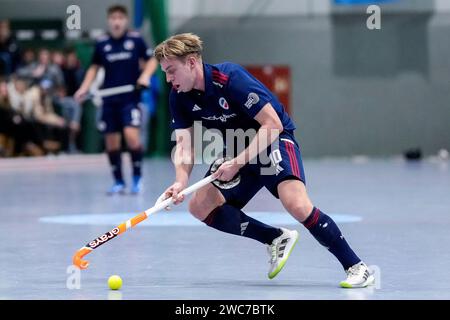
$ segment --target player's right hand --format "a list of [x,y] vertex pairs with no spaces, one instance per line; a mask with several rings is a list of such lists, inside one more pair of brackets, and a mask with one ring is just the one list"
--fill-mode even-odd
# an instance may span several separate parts
[[74,99],[79,103],[81,103],[83,99],[87,96],[88,92],[88,89],[85,89],[81,87],[75,92],[74,97]]

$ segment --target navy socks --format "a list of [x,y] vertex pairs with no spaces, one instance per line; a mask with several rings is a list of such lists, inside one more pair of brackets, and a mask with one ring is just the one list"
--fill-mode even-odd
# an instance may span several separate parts
[[129,150],[131,158],[132,165],[133,171],[133,176],[141,176],[141,169],[143,156],[143,152],[142,148],[137,148],[139,149],[130,150],[132,149]]
[[[109,161],[111,166],[113,176],[116,182],[124,183],[122,172],[122,159],[121,154],[123,153],[119,150],[111,151],[107,152]],[[134,150],[129,150],[133,171],[133,176],[141,176],[142,174],[141,169],[143,156],[143,152],[142,147]]]
[[251,238],[265,244],[271,244],[274,239],[281,235],[281,230],[279,229],[265,224],[246,215],[239,209],[231,205],[225,204],[214,209],[203,222],[211,227],[224,232],[245,237]]
[[328,249],[340,262],[345,270],[361,261],[359,258],[350,247],[342,235],[340,230],[334,221],[327,215],[322,212],[317,208],[314,207],[313,210],[309,216],[303,223],[306,228],[307,228],[317,241]]
[[122,174],[122,165],[121,152],[122,151],[119,150],[115,151],[110,151],[107,153],[110,164],[111,165],[112,173],[116,182],[124,183],[124,182]]
[[[225,204],[214,209],[203,222],[211,227],[224,232],[254,239],[265,244],[271,244],[274,239],[281,235],[281,230],[265,224],[246,215],[239,209],[229,204]],[[317,241],[328,249],[339,261],[345,270],[360,262],[361,260],[350,247],[335,222],[327,215],[314,207],[312,212],[303,223]]]

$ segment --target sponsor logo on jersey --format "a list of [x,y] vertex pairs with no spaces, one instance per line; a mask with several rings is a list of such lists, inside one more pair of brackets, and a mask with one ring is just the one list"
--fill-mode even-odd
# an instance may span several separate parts
[[106,55],[106,59],[110,62],[112,62],[120,60],[126,60],[131,58],[132,56],[131,52],[121,52],[117,53],[113,53],[109,54]]
[[235,117],[236,115],[234,112],[233,114],[226,115],[228,114],[223,114],[220,116],[215,116],[217,115],[206,117],[202,117],[202,119],[213,121],[215,121],[219,120],[223,122],[225,122],[229,119]]
[[107,52],[111,51],[112,47],[110,44],[106,44],[103,48],[104,53],[105,52]]
[[203,110],[196,104],[195,104],[192,110],[193,111],[198,111]]

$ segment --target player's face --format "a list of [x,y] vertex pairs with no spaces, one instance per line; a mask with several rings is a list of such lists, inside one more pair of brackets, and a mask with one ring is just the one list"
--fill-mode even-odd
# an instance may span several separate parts
[[194,86],[195,78],[195,63],[188,57],[184,59],[168,58],[170,59],[162,59],[160,63],[162,69],[166,74],[166,78],[167,82],[171,83],[174,89],[180,92],[187,92],[192,90]]
[[111,34],[114,38],[120,38],[125,32],[128,27],[128,17],[124,14],[120,12],[112,12],[108,17],[108,24],[109,30]]

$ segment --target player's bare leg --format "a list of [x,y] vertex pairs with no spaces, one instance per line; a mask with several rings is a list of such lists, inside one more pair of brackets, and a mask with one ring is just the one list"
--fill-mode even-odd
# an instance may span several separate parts
[[218,207],[222,205],[226,202],[224,196],[211,184],[209,184],[204,187],[196,191],[189,202],[189,209],[190,213],[200,221],[204,221],[213,210]]
[[339,260],[347,274],[347,279],[341,282],[340,285],[345,288],[366,287],[374,282],[374,278],[370,273],[367,266],[358,257],[349,246],[335,222],[327,215],[314,206],[308,196],[305,185],[300,180],[286,180],[278,185],[278,192],[282,203],[285,208],[293,217],[304,225],[316,239],[318,242],[324,246]]
[[267,245],[270,257],[270,267],[268,275],[270,279],[274,278],[281,270],[284,266],[291,251],[297,240],[298,236],[297,231],[292,231],[282,228],[276,228],[265,224],[248,216],[237,207],[227,203],[223,195],[211,183],[196,192],[189,203],[189,211],[198,219],[202,221],[209,226],[224,232],[251,238]]
[[142,170],[141,170],[143,155],[143,150],[140,138],[140,129],[137,127],[133,127],[129,126],[124,128],[124,135],[125,139],[130,155],[133,170],[133,174],[131,190],[131,194],[139,194],[142,190]]
[[313,208],[313,205],[307,194],[305,186],[301,181],[292,179],[294,180],[286,180],[282,182],[278,185],[278,192],[280,200],[287,211],[298,221],[302,223],[307,219]]
[[107,193],[111,195],[116,194],[123,194],[125,191],[125,185],[122,174],[121,146],[121,135],[118,133],[106,133],[105,136],[105,145],[111,167],[114,180],[113,186],[109,189]]

